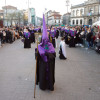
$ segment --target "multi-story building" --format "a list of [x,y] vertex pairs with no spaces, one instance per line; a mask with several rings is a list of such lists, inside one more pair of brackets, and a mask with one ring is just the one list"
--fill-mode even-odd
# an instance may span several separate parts
[[63,25],[70,25],[70,21],[71,13],[67,13],[63,15]]
[[9,6],[6,6],[2,7],[4,14],[3,12],[4,16],[3,14],[4,18],[3,19],[4,21],[3,22],[4,26],[13,26],[11,25],[15,26],[17,24],[18,25],[23,24],[23,12],[17,9],[16,7],[8,5]]
[[33,8],[29,8],[28,13],[28,24],[31,24],[35,26],[36,18],[35,9]]
[[42,26],[42,18],[38,17],[36,17],[36,26]]
[[100,17],[100,0],[87,0],[89,1],[85,1],[84,3],[77,5],[71,7],[71,25],[91,25],[97,21],[99,21],[100,19],[99,15]]
[[13,17],[13,22],[11,22],[12,20],[13,15],[11,14],[14,14],[17,10],[17,8],[9,5],[7,6],[3,6],[2,8],[4,12],[4,26],[9,26],[14,22],[17,24],[18,23],[14,21],[14,19]]
[[28,10],[23,10],[24,16],[24,25],[27,26],[28,22]]
[[45,14],[46,22],[47,25],[61,25],[62,23],[62,17],[60,13],[55,11],[50,11],[52,10],[49,11]]
[[84,24],[87,25],[87,24],[91,25],[97,21],[99,21],[100,19],[100,0],[89,0],[85,2],[84,9]]
[[4,19],[3,14],[4,16],[3,12],[4,14],[3,10],[0,10],[0,27],[3,27],[3,17]]
[[71,7],[71,25],[83,25],[84,23],[84,17],[83,19],[84,11],[84,3],[82,4],[76,5]]

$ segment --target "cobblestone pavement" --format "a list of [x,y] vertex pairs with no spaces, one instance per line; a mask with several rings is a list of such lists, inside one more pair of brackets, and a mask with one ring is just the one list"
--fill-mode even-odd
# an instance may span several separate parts
[[[59,51],[58,47],[56,50],[57,54],[56,61],[56,70],[55,74],[56,80],[55,87],[55,91],[52,92],[48,91],[41,91],[37,85],[36,90],[36,100],[100,100],[100,55],[98,54],[93,50],[87,50],[84,48],[76,47],[78,48],[70,48],[67,46],[66,45],[67,58],[69,59],[65,60],[59,60],[58,49]],[[34,92],[35,64],[36,61],[35,60],[34,48],[36,47],[36,44],[32,44],[32,48],[30,49],[25,49],[23,48],[23,44],[19,39],[12,44],[5,44],[4,47],[0,48],[0,100],[34,100]],[[59,39],[58,42],[59,44]]]

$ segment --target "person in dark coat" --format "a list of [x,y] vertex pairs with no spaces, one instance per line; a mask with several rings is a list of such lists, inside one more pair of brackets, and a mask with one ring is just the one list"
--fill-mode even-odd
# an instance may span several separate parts
[[70,31],[70,38],[69,43],[69,47],[75,47],[75,40],[76,36],[75,38],[76,32],[74,28],[71,30]]
[[92,47],[91,46],[91,38],[93,34],[89,28],[86,36],[86,37],[88,48]]
[[30,33],[27,28],[25,33],[24,31],[24,39],[25,37],[24,44],[24,48],[31,48],[31,42],[30,37]]
[[49,31],[51,32],[49,33],[52,39],[52,43],[55,49],[57,47],[56,42],[56,30],[52,27],[53,28]]
[[37,86],[39,83],[39,86],[41,90],[45,90],[47,89],[51,91],[55,90],[54,89],[55,77],[55,55],[56,57],[55,52],[55,50],[52,44],[53,43],[50,43],[48,36],[46,27],[44,15],[43,17],[43,28],[42,41],[38,46],[37,62]]
[[33,43],[34,42],[35,44],[35,32],[36,32],[33,27],[30,31],[31,35],[31,43]]

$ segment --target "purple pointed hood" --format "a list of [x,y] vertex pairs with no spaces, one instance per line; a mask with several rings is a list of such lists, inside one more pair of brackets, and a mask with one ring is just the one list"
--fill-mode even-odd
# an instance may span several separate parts
[[43,14],[43,28],[42,39],[45,40],[43,39],[48,39],[47,28],[46,27],[45,18]]
[[38,46],[38,50],[40,55],[45,62],[49,61],[47,60],[47,56],[44,54],[49,53],[55,53],[55,50],[52,44],[53,43],[50,43],[48,36],[46,25],[45,20],[44,14],[43,16],[43,30],[42,37],[42,41]]

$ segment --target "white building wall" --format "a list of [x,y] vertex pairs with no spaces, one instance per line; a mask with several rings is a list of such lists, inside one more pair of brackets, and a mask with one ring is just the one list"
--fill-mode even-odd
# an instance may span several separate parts
[[71,21],[71,25],[73,25],[73,21],[73,19],[75,24],[74,25],[77,25],[76,22],[78,19],[78,25],[81,25],[80,22],[80,20],[82,20],[82,24],[83,26],[84,24],[84,18],[72,18]]
[[[81,7],[77,8],[71,9],[71,25],[73,25],[73,19],[74,21],[74,25],[77,25],[76,22],[76,20],[78,20],[78,24],[79,26],[80,24],[80,20],[82,20],[82,26],[84,23],[84,19],[81,15],[81,10],[83,10],[82,16],[83,14],[84,16],[84,7]],[[77,9],[79,12],[77,16]],[[73,14],[73,10],[74,12],[76,14]],[[74,15],[74,16],[73,17],[73,15]]]

